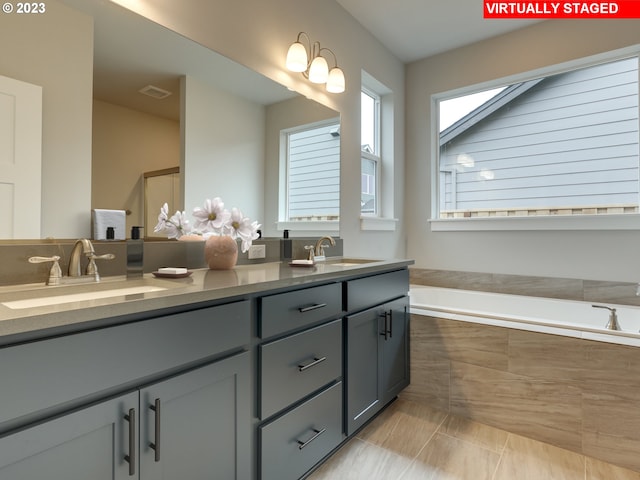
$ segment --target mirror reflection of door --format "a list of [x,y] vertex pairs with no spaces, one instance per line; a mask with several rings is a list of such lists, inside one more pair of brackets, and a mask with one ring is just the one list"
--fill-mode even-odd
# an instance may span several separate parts
[[160,233],[154,233],[154,229],[157,223],[158,215],[163,204],[167,203],[169,207],[169,214],[171,215],[177,211],[183,209],[180,188],[180,180],[179,167],[148,172],[143,173],[144,179],[143,185],[144,191],[144,233],[145,237],[154,238],[166,238],[166,236]]
[[0,224],[0,239],[25,238],[37,238],[41,236],[40,227],[41,155],[42,121],[42,87],[6,77],[0,75],[0,204],[3,208],[3,220]]

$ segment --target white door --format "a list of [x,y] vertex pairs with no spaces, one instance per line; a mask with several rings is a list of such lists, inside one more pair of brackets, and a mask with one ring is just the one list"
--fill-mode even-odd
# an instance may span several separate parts
[[3,219],[0,223],[0,239],[23,238],[41,238],[41,170],[42,140],[42,87],[6,77],[0,76],[0,206]]

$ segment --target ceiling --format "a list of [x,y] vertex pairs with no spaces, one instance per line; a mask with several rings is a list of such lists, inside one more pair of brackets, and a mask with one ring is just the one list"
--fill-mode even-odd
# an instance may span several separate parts
[[449,50],[527,26],[541,20],[508,20],[483,18],[483,0],[335,0],[340,4],[360,23],[398,58],[406,63],[425,58]]

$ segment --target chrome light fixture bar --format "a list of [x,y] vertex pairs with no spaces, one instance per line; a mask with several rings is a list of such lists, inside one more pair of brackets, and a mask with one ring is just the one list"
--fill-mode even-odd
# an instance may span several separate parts
[[[317,41],[312,43],[309,36],[304,32],[300,32],[297,37],[297,40],[290,46],[287,54],[286,65],[287,69],[294,72],[301,72],[311,83],[326,84],[325,89],[331,93],[341,93],[345,91],[345,79],[343,71],[337,66],[337,59],[333,51],[320,45]],[[327,61],[322,52],[329,52],[333,57],[334,66],[330,69]],[[307,44],[306,46],[300,41],[303,36],[306,38]]]

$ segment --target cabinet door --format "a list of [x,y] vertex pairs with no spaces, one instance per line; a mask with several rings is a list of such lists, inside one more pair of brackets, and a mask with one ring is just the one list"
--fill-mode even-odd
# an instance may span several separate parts
[[249,353],[243,353],[147,387],[140,392],[141,412],[141,453],[140,478],[148,480],[200,480],[209,479],[226,480],[251,478],[251,446],[250,427],[251,411],[249,401]]
[[409,302],[407,297],[400,298],[383,306],[386,317],[382,320],[386,321],[387,335],[380,337],[382,342],[382,373],[383,401],[385,405],[400,393],[409,383]]
[[[135,462],[137,442],[129,445],[129,423],[125,418],[131,408],[137,411],[138,403],[138,393],[134,392],[54,419],[0,438],[0,479],[7,480],[123,480],[130,478],[129,464],[125,458],[133,459],[135,470],[131,473],[138,474]],[[137,422],[130,425],[137,440]]]
[[347,413],[346,425],[347,435],[351,435],[378,411],[382,406],[382,387],[379,373],[382,368],[383,355],[381,350],[383,337],[384,307],[376,307],[347,317],[347,356],[346,375],[347,393],[346,397]]

